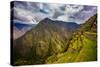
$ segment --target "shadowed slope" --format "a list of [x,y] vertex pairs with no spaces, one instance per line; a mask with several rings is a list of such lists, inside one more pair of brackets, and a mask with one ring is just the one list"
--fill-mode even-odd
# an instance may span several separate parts
[[[53,21],[47,18],[46,18],[40,22],[37,26],[26,33],[25,35],[18,39],[14,41],[14,56],[15,66],[16,64],[18,65],[22,64],[20,63],[24,64],[37,64],[44,63],[45,59],[50,56],[56,54],[64,52],[68,47],[69,44],[68,44],[71,37],[72,33],[73,32],[79,27],[78,25],[74,23],[69,23],[60,21]],[[24,62],[22,63],[22,61],[25,61],[25,63]],[[70,26],[68,25],[70,24]],[[69,29],[70,28],[70,31]]]

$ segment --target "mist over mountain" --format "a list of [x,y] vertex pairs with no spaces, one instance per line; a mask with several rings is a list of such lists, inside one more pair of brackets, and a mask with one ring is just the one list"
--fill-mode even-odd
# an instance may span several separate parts
[[[32,25],[36,24],[35,25],[39,23],[39,22],[47,17],[51,19],[51,20],[55,20],[63,22],[72,22],[73,23],[74,21],[74,24],[68,23],[67,25],[65,24],[68,28],[68,29],[75,30],[73,29],[79,26],[75,25],[75,23],[81,24],[85,22],[87,20],[97,12],[97,7],[95,6],[77,5],[67,4],[68,5],[64,4],[57,4],[59,5],[55,4],[43,3],[35,2],[37,3],[33,2],[35,3],[29,2],[23,2],[17,1],[13,1],[12,4],[14,4],[11,8],[11,12],[13,13],[11,17],[13,17],[12,21],[14,22],[12,23],[19,23],[21,24],[20,27],[22,26],[23,27],[22,24],[26,24],[31,26],[32,23]],[[24,33],[28,31],[30,27],[28,25],[27,29],[25,26],[23,29],[24,29]],[[16,39],[20,37],[19,35],[24,35],[22,34],[17,35],[18,33],[15,35],[14,36]],[[71,24],[72,26],[72,27],[70,26]],[[16,31],[16,30],[14,27],[15,31]],[[61,23],[63,24],[65,23]]]

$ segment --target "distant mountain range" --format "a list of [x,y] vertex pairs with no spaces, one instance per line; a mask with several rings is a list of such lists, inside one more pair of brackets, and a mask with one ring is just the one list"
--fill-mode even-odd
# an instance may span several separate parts
[[[34,27],[33,27],[29,30],[22,36],[14,40],[13,47],[14,51],[13,52],[14,56],[13,58],[15,63],[13,64],[15,65],[33,64],[37,64],[54,63],[58,63],[80,61],[89,61],[96,60],[96,30],[97,30],[96,26],[97,20],[96,22],[97,15],[94,15],[83,24],[79,25],[73,22],[72,22],[54,21],[48,18],[46,18],[41,21]],[[22,28],[17,24],[14,25],[20,29]],[[27,27],[27,25],[23,25],[26,27]]]
[[22,36],[33,27],[37,26],[35,25],[37,24],[26,24],[18,23],[14,23],[13,26],[13,38],[16,39]]

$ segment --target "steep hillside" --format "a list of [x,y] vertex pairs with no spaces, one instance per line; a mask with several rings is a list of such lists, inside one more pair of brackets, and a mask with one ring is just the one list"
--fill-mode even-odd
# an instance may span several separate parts
[[93,61],[97,60],[97,41],[96,22],[97,15],[95,15],[93,16],[83,24],[80,25],[80,26],[74,23],[68,23],[60,21],[54,21],[50,19],[46,18],[39,23],[35,28],[33,28],[21,37],[15,40],[14,41],[13,48],[14,50],[13,55],[14,53],[14,58],[13,58],[15,63],[14,64],[14,65],[31,64],[36,64],[59,63],[74,62],[89,61]]
[[50,56],[45,62],[46,63],[61,63],[72,62],[76,62],[91,61],[96,61],[97,59],[97,34],[96,29],[97,31],[96,26],[98,25],[94,24],[98,22],[96,22],[97,16],[98,15],[95,15],[90,18],[90,19],[80,26],[80,28],[75,32],[73,34],[72,38],[69,43],[69,47],[68,47],[67,51],[66,51],[63,53]]
[[93,30],[93,26],[95,30],[96,28],[97,30],[96,26],[97,28],[97,14],[95,14],[95,15],[88,19],[85,23],[81,25],[80,30],[85,31],[89,31]]
[[[56,54],[64,52],[68,48],[69,44],[68,45],[70,38],[71,40],[72,32],[73,32],[80,26],[75,23],[70,22],[72,23],[70,23],[58,21],[53,21],[47,18],[46,18],[40,22],[37,26],[29,31],[23,36],[22,37],[17,39],[18,40],[14,40],[14,45],[13,43],[14,49],[13,47],[14,51],[14,58],[15,64],[35,64],[44,63],[45,59],[50,56]],[[23,62],[24,60],[25,62],[25,63]]]
[[92,33],[89,33],[89,35],[93,35],[91,36],[95,38],[95,41],[93,38],[93,41],[91,37],[86,37],[88,36],[86,31],[82,36],[82,34],[73,36],[73,37],[69,44],[68,50],[63,53],[50,56],[45,62],[46,63],[61,63],[72,62],[76,62],[91,61],[96,61],[97,59],[97,45],[96,38],[96,34]]

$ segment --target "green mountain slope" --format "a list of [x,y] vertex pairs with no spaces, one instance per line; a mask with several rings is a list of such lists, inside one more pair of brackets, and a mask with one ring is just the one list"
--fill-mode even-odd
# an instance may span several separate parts
[[90,61],[96,61],[97,59],[97,42],[96,41],[86,37],[85,35],[80,35],[79,37],[75,36],[70,42],[70,45],[67,51],[63,53],[55,55],[54,55],[50,57],[46,60],[46,63],[62,63],[71,62],[75,62]]
[[49,57],[45,62],[46,63],[62,63],[73,62],[77,62],[92,61],[96,61],[97,59],[97,35],[96,28],[96,24],[94,24],[96,21],[97,15],[95,15],[92,17],[87,21],[85,22],[87,23],[82,24],[79,29],[75,32],[74,32],[71,41],[70,39],[68,50],[63,53],[54,55]]
[[53,21],[47,18],[43,20],[37,25],[37,26],[26,33],[25,35],[18,39],[14,41],[14,53],[13,51],[14,55],[14,59],[15,65],[26,64],[40,64],[45,63],[43,62],[47,59],[46,58],[54,54],[62,53],[63,52],[68,48],[68,44],[72,33],[71,32],[67,30],[67,28],[60,24],[62,23],[60,22]]
[[76,62],[89,61],[93,61],[97,60],[97,42],[96,21],[97,15],[95,15],[93,16],[83,24],[81,24],[79,28],[78,28],[74,31],[73,32],[69,30],[65,24],[66,23],[55,21],[53,21],[47,18],[43,20],[34,28],[29,31],[23,36],[22,37],[17,39],[18,40],[14,40],[14,44],[13,51],[14,49],[13,56],[14,56],[13,61],[15,62],[14,65],[18,65],[31,64],[40,64],[55,63],[59,63]]

